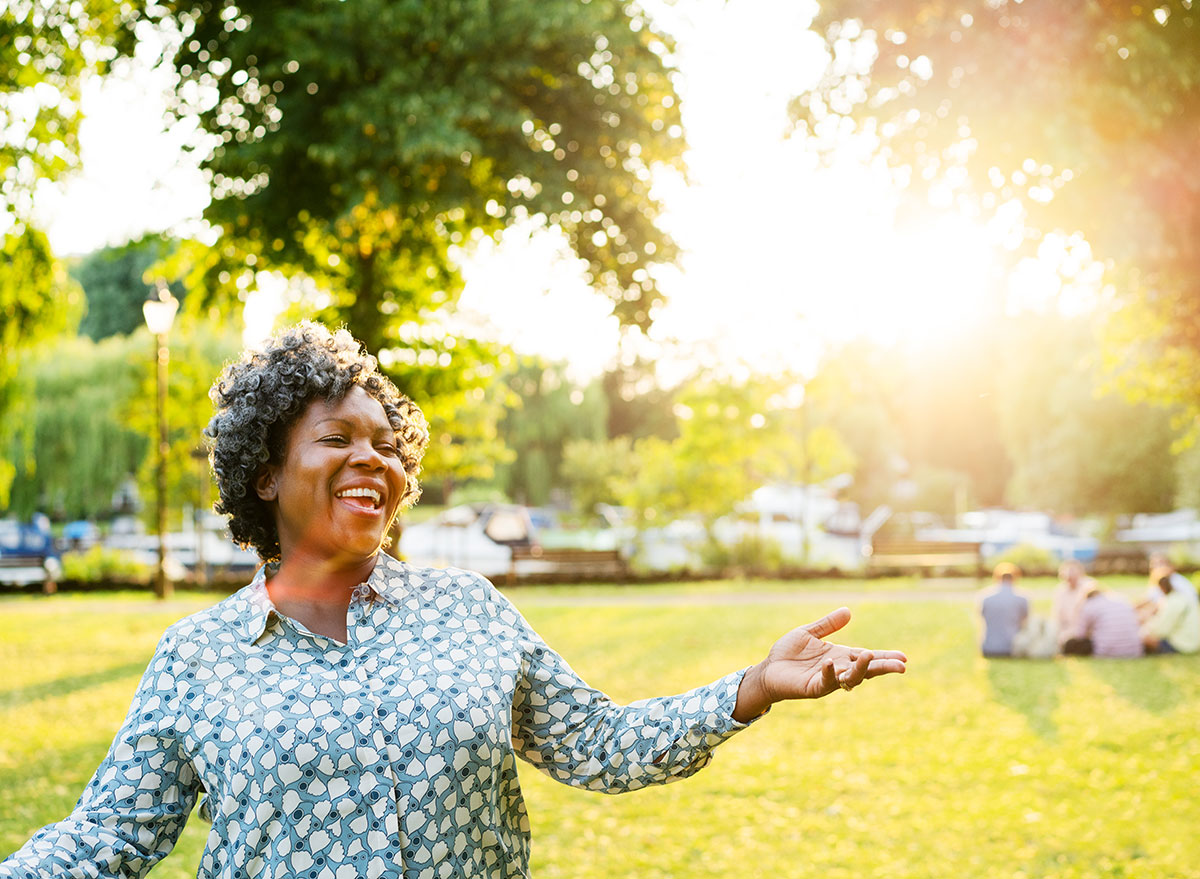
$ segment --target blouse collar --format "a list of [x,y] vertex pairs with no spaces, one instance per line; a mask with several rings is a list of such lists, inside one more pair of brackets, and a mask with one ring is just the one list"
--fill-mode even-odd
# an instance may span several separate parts
[[[376,564],[368,578],[353,590],[365,600],[380,600],[394,607],[398,606],[402,595],[408,590],[405,564],[380,551]],[[247,606],[242,613],[242,637],[249,642],[255,642],[263,635],[273,616],[280,616],[269,596],[266,584],[268,566],[264,565],[259,568],[250,584],[241,593]]]

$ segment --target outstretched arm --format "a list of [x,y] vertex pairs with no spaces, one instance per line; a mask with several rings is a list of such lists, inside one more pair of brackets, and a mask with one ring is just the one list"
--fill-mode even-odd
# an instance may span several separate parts
[[733,715],[734,720],[744,723],[766,711],[773,703],[789,699],[820,698],[838,689],[851,690],[865,679],[891,673],[904,673],[907,659],[903,652],[891,650],[873,650],[839,645],[825,641],[826,637],[843,628],[852,617],[849,609],[842,607],[817,621],[794,629],[778,640],[763,661],[748,669],[739,688]]
[[70,816],[37,831],[24,846],[0,863],[0,879],[30,879],[34,877],[91,877],[95,879],[139,879],[171,850],[199,794],[201,784],[176,728],[182,679],[188,668],[175,654],[170,631],[161,640],[138,687],[128,713],[107,754]]

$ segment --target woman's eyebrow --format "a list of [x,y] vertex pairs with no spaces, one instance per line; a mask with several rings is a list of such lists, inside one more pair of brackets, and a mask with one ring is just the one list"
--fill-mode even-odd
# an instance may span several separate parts
[[[329,416],[319,420],[315,424],[316,428],[328,424],[334,424],[349,428],[353,428],[359,423],[353,420],[335,416]],[[373,435],[393,435],[397,431],[389,425],[376,425],[372,431]]]

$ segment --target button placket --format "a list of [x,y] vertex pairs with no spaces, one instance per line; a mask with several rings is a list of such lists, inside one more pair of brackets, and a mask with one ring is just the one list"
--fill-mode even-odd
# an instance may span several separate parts
[[[353,681],[353,694],[362,701],[367,709],[364,725],[370,734],[365,736],[368,747],[378,755],[377,761],[362,767],[365,772],[369,772],[376,778],[376,786],[365,799],[370,819],[369,841],[373,839],[377,844],[370,847],[374,854],[382,854],[402,870],[405,865],[400,843],[399,824],[400,793],[398,789],[399,781],[394,765],[395,741],[388,731],[389,711],[375,688],[379,682],[372,669],[359,659],[364,657],[364,647],[377,637],[384,621],[378,618],[383,614],[382,600],[363,584],[352,599],[355,621],[352,643],[347,645],[352,649],[355,659],[350,670]],[[382,850],[378,844],[385,839]]]

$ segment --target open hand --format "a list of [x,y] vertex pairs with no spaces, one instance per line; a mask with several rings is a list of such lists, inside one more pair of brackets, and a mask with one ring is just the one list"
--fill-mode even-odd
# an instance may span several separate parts
[[851,618],[850,610],[843,607],[812,623],[793,629],[776,642],[765,660],[748,670],[740,687],[733,717],[742,723],[760,714],[773,703],[789,699],[819,698],[839,689],[850,690],[866,679],[880,675],[905,672],[907,659],[903,652],[891,650],[872,650],[829,643],[824,638],[843,628]]

